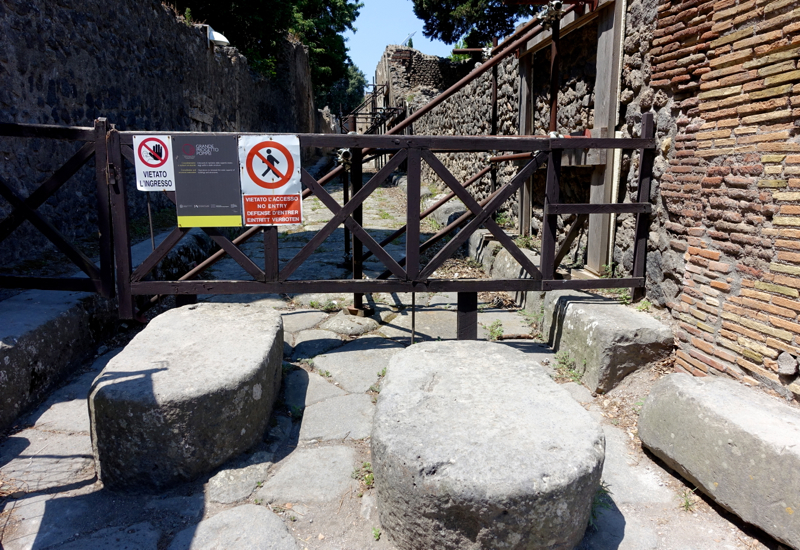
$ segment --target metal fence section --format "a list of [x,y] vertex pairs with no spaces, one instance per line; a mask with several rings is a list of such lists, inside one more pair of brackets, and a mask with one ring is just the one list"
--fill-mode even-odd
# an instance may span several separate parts
[[[79,269],[86,277],[49,277],[0,275],[0,288],[84,291],[99,293],[110,298],[114,293],[113,246],[109,205],[109,188],[107,178],[107,138],[109,126],[106,119],[102,118],[95,121],[94,127],[67,127],[43,125],[0,123],[0,138],[55,140],[85,143],[69,159],[25,198],[21,197],[5,179],[0,178],[0,196],[11,205],[11,211],[0,223],[0,241],[7,239],[26,219]],[[41,206],[58,191],[85,165],[95,158],[96,175],[95,197],[97,208],[99,240],[99,266],[82,251],[37,210]]]

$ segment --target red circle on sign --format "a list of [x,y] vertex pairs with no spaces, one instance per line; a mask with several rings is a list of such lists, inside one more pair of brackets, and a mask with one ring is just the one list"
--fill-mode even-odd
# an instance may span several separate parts
[[[247,172],[253,182],[259,186],[266,189],[276,189],[285,185],[289,180],[294,170],[294,162],[290,153],[286,147],[279,143],[272,141],[264,141],[253,146],[248,154],[246,161],[246,166]],[[253,167],[253,161],[257,155],[280,179],[273,182],[269,182],[262,179],[262,177],[258,176]],[[277,167],[273,166],[261,152],[262,149],[273,148],[281,152],[285,157],[287,165],[282,173]]]
[[[169,156],[168,148],[164,142],[156,138],[151,137],[146,139],[141,142],[138,148],[138,155],[140,160],[147,166],[151,168],[157,168],[163,166],[166,162]],[[157,160],[153,163],[147,161],[145,157],[145,153],[142,152],[144,147],[146,150],[146,154],[152,158],[161,158]],[[158,155],[154,149],[156,144],[160,145],[162,149],[161,155]],[[152,142],[152,145],[146,145]]]

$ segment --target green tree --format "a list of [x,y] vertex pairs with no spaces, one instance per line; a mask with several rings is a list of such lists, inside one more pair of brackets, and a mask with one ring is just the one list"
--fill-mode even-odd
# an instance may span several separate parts
[[366,79],[364,73],[355,66],[351,64],[347,66],[347,76],[334,83],[325,96],[318,104],[319,106],[326,105],[330,107],[331,111],[337,114],[341,111],[345,115],[349,113],[359,105],[364,100],[364,89],[366,85]]
[[296,0],[294,8],[294,20],[290,29],[309,49],[309,53],[312,81],[314,85],[315,99],[321,107],[324,100],[333,85],[349,77],[348,68],[352,63],[347,53],[343,32],[347,30],[355,31],[353,24],[363,4],[344,0]]
[[423,34],[428,37],[438,39],[448,44],[453,44],[465,37],[467,47],[479,47],[496,36],[501,37],[511,33],[519,19],[534,14],[536,7],[528,5],[504,5],[501,0],[413,0],[413,6],[416,16],[424,21]]
[[295,35],[308,47],[312,79],[316,100],[323,98],[335,83],[348,77],[348,67],[351,63],[342,33],[346,30],[355,30],[353,24],[363,4],[347,0],[234,0],[230,2],[220,2],[216,0],[176,0],[176,8],[179,13],[191,13],[193,21],[207,23],[227,37],[232,45],[236,47],[248,57],[251,67],[265,74],[274,74],[282,42],[288,33]]

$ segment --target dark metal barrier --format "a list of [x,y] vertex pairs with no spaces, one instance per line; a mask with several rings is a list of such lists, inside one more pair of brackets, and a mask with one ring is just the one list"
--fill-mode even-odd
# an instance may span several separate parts
[[[70,127],[24,124],[0,123],[0,137],[84,142],[83,146],[48,178],[25,198],[19,196],[8,182],[0,177],[0,194],[12,207],[10,214],[0,221],[0,242],[9,237],[24,221],[28,221],[77,267],[84,273],[87,277],[41,277],[0,275],[0,288],[60,290],[96,292],[110,298],[114,292],[113,249],[107,180],[107,160],[106,141],[108,130],[107,120],[102,118],[95,121],[94,127]],[[99,267],[47,219],[36,210],[51,197],[94,156],[96,171],[95,197],[97,206],[99,239]]]

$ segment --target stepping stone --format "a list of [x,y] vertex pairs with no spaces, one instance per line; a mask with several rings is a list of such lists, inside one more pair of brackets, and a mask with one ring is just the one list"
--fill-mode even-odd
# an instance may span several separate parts
[[331,398],[306,408],[303,417],[299,436],[301,441],[318,440],[325,441],[349,438],[355,440],[368,438],[372,428],[372,420],[375,408],[369,395],[363,394],[351,394],[340,397]]
[[205,550],[228,549],[266,550],[296,550],[300,548],[281,519],[265,507],[252,504],[246,504],[222,512],[178,533],[169,546],[167,550]]
[[341,334],[351,336],[358,336],[377,329],[379,325],[377,321],[369,317],[362,317],[351,315],[347,315],[342,311],[325,322],[320,327],[321,329],[328,330]]
[[295,334],[293,347],[292,358],[295,362],[301,359],[313,358],[320,354],[340,346],[344,344],[339,335],[334,332],[326,330],[312,329],[314,330],[305,330]]
[[759,391],[720,377],[695,378],[685,374],[670,374],[654,385],[641,411],[638,428],[643,444],[672,468],[689,480],[713,500],[745,521],[758,527],[790,548],[800,548],[800,461],[800,411]]
[[99,477],[109,489],[161,489],[209,472],[262,439],[280,387],[282,356],[282,334],[280,314],[266,306],[204,303],[170,310],[153,319],[105,368],[95,382],[89,397],[93,450]]
[[569,351],[577,372],[582,374],[582,381],[590,390],[605,393],[614,388],[624,377],[651,362],[666,358],[674,349],[674,338],[671,329],[646,313],[638,312],[609,299],[579,291],[551,291],[544,294],[543,299],[537,297],[538,293],[528,293],[526,309],[536,315],[543,313],[542,334],[555,351],[564,350]]
[[248,461],[251,464],[241,467],[234,467],[221,470],[208,481],[206,493],[210,501],[225,504],[229,504],[247,498],[255,490],[258,483],[266,480],[273,457],[272,453],[255,453]]
[[364,393],[379,380],[379,373],[388,366],[390,358],[403,348],[402,344],[386,338],[378,337],[365,337],[353,341],[333,351],[316,357],[314,361],[316,368],[328,371],[344,390],[355,393]]
[[286,376],[284,380],[284,402],[290,411],[295,408],[302,410],[311,405],[329,398],[347,395],[345,391],[327,381],[321,376],[315,373],[310,373],[301,369],[296,369]]
[[264,486],[256,492],[255,497],[270,503],[318,503],[338,500],[344,493],[357,487],[357,483],[351,476],[356,464],[356,453],[352,448],[341,446],[329,446],[296,450],[284,460],[276,474],[266,482]]
[[470,341],[424,343],[409,347],[392,357],[377,405],[371,444],[381,524],[398,550],[422,548],[543,548],[573,548],[581,539],[588,523],[593,500],[599,485],[604,457],[604,436],[599,424],[537,365],[520,352],[499,344]]
[[294,311],[286,312],[281,315],[284,325],[284,332],[295,333],[312,328],[327,318],[328,314],[324,312],[316,310],[296,310]]

